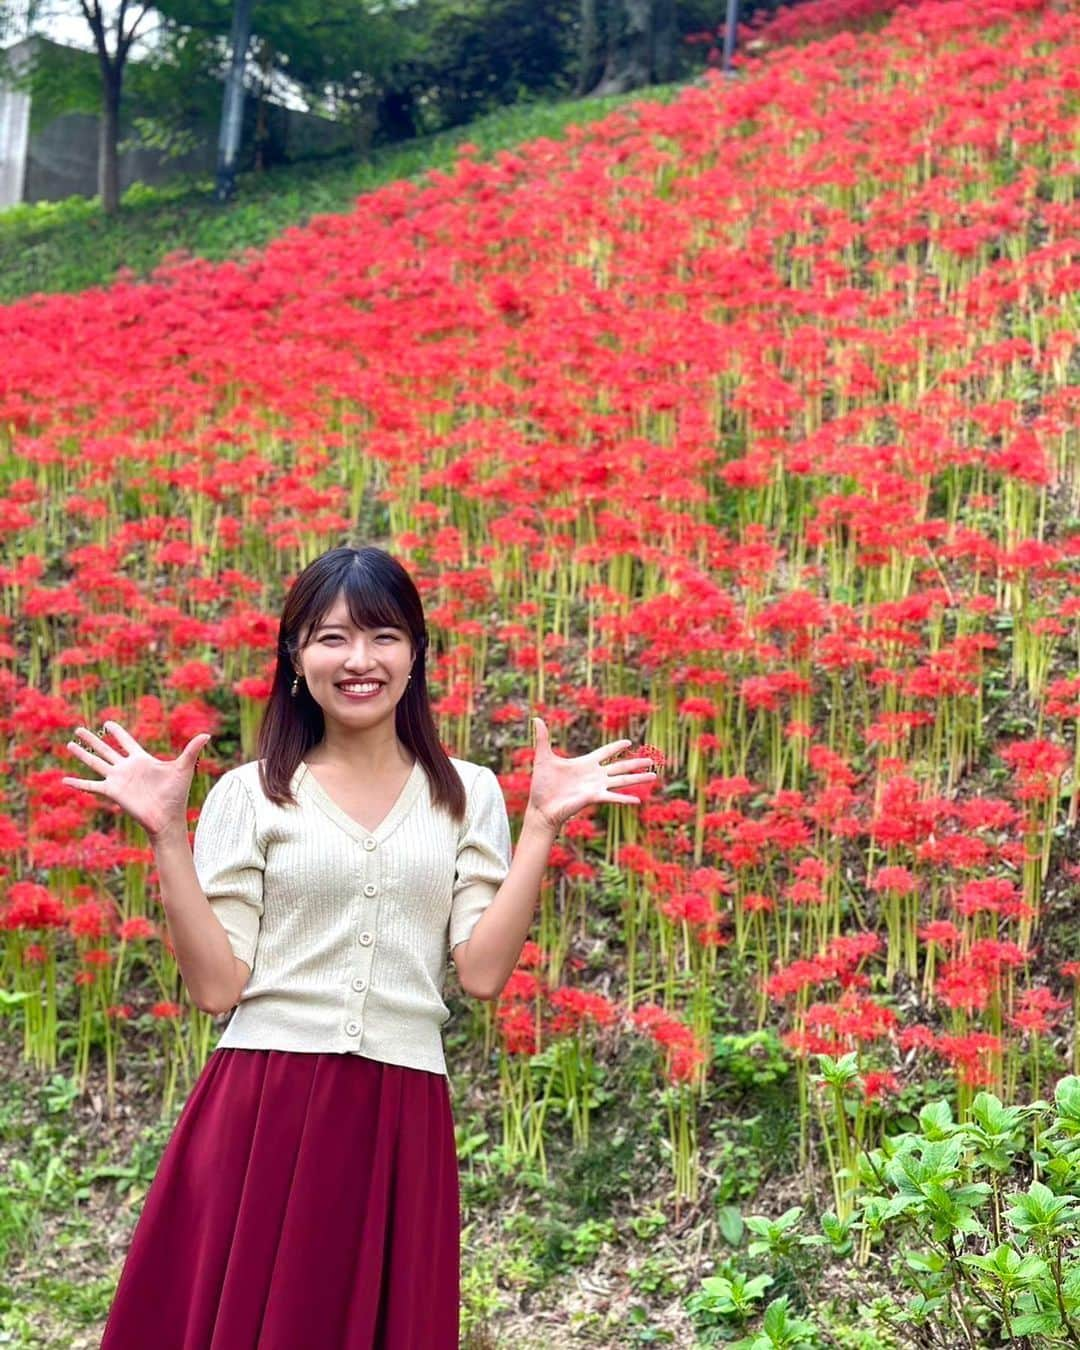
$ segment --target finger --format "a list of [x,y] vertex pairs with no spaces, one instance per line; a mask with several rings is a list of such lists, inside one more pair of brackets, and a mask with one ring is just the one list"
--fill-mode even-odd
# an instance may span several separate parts
[[642,805],[642,799],[631,795],[623,795],[611,793],[604,799],[607,800],[629,804]]
[[106,760],[87,749],[75,741],[69,741],[66,746],[70,751],[90,767],[104,774],[112,766],[112,762]]
[[193,761],[197,759],[202,750],[211,738],[210,733],[200,733],[190,740],[181,753],[180,757]]
[[618,753],[633,744],[632,740],[625,739],[620,741],[612,742],[600,747],[592,752],[592,756],[602,760]]
[[63,785],[99,792],[103,791],[108,786],[104,780],[85,780],[69,777],[65,777],[60,780]]
[[650,779],[655,778],[655,772],[646,771],[632,774],[625,774],[621,773],[614,776],[609,776],[609,780],[618,786],[626,786],[634,782],[644,781]]
[[138,752],[143,749],[136,740],[118,723],[114,721],[103,722],[103,727],[110,732],[123,748],[129,752]]
[[[121,757],[116,749],[96,734],[84,727],[76,727],[76,733],[82,740],[86,741],[91,748],[101,759],[110,764],[118,761]],[[76,744],[74,741],[68,744]]]

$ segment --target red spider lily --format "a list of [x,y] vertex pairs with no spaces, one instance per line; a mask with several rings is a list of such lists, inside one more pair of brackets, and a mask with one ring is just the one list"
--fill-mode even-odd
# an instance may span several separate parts
[[1006,878],[978,878],[965,883],[953,898],[953,908],[963,917],[970,917],[979,913],[987,913],[1011,915],[1016,913],[1016,907],[1022,903],[1016,885]]
[[540,977],[528,971],[516,968],[507,979],[500,996],[501,1001],[508,1002],[518,1000],[535,1000],[544,990],[546,986]]
[[543,964],[547,958],[542,948],[535,941],[527,940],[522,947],[517,964],[519,968],[534,969]]
[[1003,969],[1021,966],[1030,961],[1031,953],[1023,949],[1013,942],[1005,940],[984,939],[974,943],[969,950],[966,959],[974,966],[995,975]]
[[917,884],[915,878],[907,868],[896,866],[880,868],[872,880],[871,885],[874,890],[890,891],[898,895],[910,895],[915,891]]
[[862,1074],[860,1081],[863,1095],[863,1101],[868,1103],[880,1101],[887,1095],[897,1095],[901,1089],[899,1081],[894,1073],[890,1071],[869,1071]]
[[512,1055],[532,1055],[538,1052],[538,1038],[535,1016],[529,1008],[519,1003],[512,1002],[504,1003],[500,1001],[495,1011],[500,1035],[506,1052]]
[[781,1000],[803,991],[828,982],[836,977],[836,963],[825,960],[796,960],[769,977],[765,983],[765,991],[770,999]]
[[9,885],[7,893],[7,903],[0,919],[0,927],[8,929],[30,929],[57,928],[66,926],[68,917],[65,905],[44,886],[34,882],[22,881]]
[[897,1043],[900,1050],[904,1053],[917,1049],[933,1048],[936,1044],[936,1034],[928,1027],[921,1024],[911,1024],[906,1027],[900,1028],[897,1033]]
[[183,1014],[183,1009],[180,1003],[165,1000],[156,1002],[150,1007],[150,1013],[155,1019],[162,1020],[177,1019]]
[[950,1008],[963,1010],[969,1014],[986,1010],[995,987],[995,982],[990,972],[984,968],[966,961],[945,963],[939,974],[934,987],[935,995]]
[[1069,1001],[1055,998],[1050,990],[1043,985],[1022,991],[1019,996],[1019,1006],[1017,1012],[1006,1017],[1009,1024],[1020,1030],[1036,1034],[1047,1034],[1060,1019],[1052,1015],[1070,1006]]
[[893,1034],[898,1023],[895,1012],[849,989],[836,1004],[817,1003],[810,1006],[804,1016],[807,1031],[829,1027],[834,1035],[836,1044],[847,1050]]
[[865,958],[881,949],[882,941],[879,935],[871,932],[852,935],[839,935],[830,942],[826,951],[821,957],[813,960],[797,960],[775,972],[765,983],[765,990],[770,998],[781,999],[820,984],[836,981],[845,989],[857,983],[857,968]]
[[928,944],[932,943],[946,948],[954,946],[961,941],[962,935],[960,931],[954,924],[947,920],[935,920],[921,927],[917,931],[918,937]]
[[78,905],[71,908],[67,913],[67,926],[74,936],[96,939],[105,935],[110,929],[110,913],[106,906],[98,900],[89,899]]
[[1067,677],[1049,682],[1044,702],[1045,711],[1048,715],[1069,718],[1080,718],[1080,677]]
[[705,1062],[705,1054],[692,1029],[677,1018],[655,1004],[644,1004],[631,1014],[632,1025],[643,1031],[657,1044],[666,1050],[667,1074],[672,1082],[690,1082]]
[[598,1026],[610,1026],[616,1021],[618,1014],[617,1005],[603,996],[579,989],[563,987],[552,990],[549,997],[550,1004],[560,1015],[552,1019],[551,1027],[553,1034],[575,1030],[587,1020]]
[[995,1076],[991,1063],[991,1057],[1002,1053],[1003,1045],[1001,1038],[989,1033],[974,1032],[963,1035],[939,1035],[934,1042],[935,1051],[955,1069],[961,1082],[968,1086],[986,1087],[994,1085]]
[[1053,791],[1058,780],[1069,762],[1069,754],[1063,747],[1044,739],[1010,743],[999,750],[1000,757],[1013,768],[1018,780],[1017,796],[1024,800],[1044,800]]
[[118,935],[122,941],[131,941],[156,937],[156,930],[154,924],[148,919],[142,916],[136,916],[120,923],[118,930]]
[[881,951],[883,943],[879,934],[868,932],[846,935],[838,935],[831,940],[827,949],[827,957],[835,961],[841,974],[851,972],[866,958]]

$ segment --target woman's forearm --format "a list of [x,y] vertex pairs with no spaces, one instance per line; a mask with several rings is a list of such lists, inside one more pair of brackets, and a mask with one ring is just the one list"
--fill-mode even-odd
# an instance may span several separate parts
[[201,1010],[214,1014],[225,1012],[235,1005],[250,973],[249,967],[235,956],[224,928],[211,907],[199,883],[185,824],[177,828],[171,828],[151,838],[168,929],[181,975],[191,998]]
[[455,948],[455,961],[463,989],[472,996],[485,999],[496,999],[516,965],[534,918],[541,885],[557,830],[542,816],[527,809],[522,830],[513,853],[510,869],[491,903],[476,923],[462,953]]

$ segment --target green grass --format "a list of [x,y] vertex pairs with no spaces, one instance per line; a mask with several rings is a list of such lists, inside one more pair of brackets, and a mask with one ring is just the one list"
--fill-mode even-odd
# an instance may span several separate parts
[[683,88],[675,83],[614,97],[514,105],[459,128],[386,148],[364,157],[337,157],[239,176],[235,198],[224,206],[213,202],[211,179],[187,179],[158,189],[136,184],[124,194],[120,211],[110,219],[102,214],[96,198],[71,197],[62,202],[21,205],[0,213],[0,301],[6,302],[36,292],[76,291],[112,282],[118,268],[127,268],[145,278],[169,253],[180,250],[216,261],[262,246],[289,227],[305,223],[313,215],[351,210],[356,196],[384,184],[452,166],[458,144],[467,141],[479,146],[480,158],[540,137],[560,138],[568,127],[599,119],[622,104],[643,99],[667,102]]

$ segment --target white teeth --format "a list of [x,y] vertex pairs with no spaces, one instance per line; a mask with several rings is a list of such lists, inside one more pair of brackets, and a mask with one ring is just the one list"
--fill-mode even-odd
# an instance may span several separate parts
[[376,690],[382,686],[379,682],[365,684],[344,684],[340,686],[345,692],[364,693],[368,693]]

